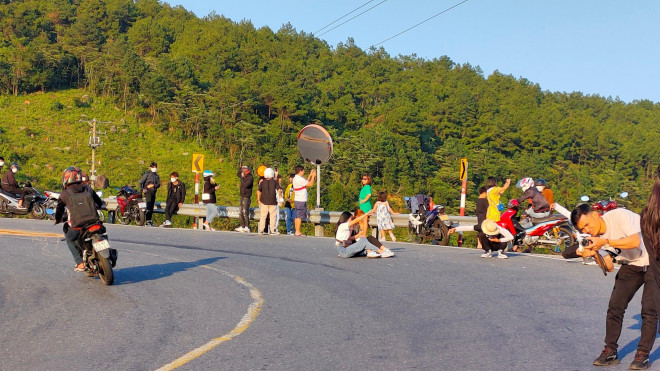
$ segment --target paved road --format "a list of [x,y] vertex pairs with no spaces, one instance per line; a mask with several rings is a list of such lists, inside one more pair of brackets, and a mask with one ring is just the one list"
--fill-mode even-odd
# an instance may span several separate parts
[[[603,277],[596,267],[547,258],[516,255],[507,260],[480,258],[477,250],[395,243],[389,245],[398,256],[390,259],[339,259],[330,238],[248,235],[226,232],[210,232],[110,225],[111,244],[120,251],[115,285],[109,287],[73,271],[73,262],[64,242],[55,236],[62,229],[48,222],[19,219],[0,219],[0,230],[21,230],[31,235],[9,235],[0,231],[0,370],[77,369],[156,370],[201,346],[209,345],[179,369],[272,370],[402,369],[475,370],[592,370],[591,362],[602,349],[605,311],[614,276]],[[620,343],[623,364],[609,369],[626,369],[633,357],[639,334],[639,294],[631,304]],[[660,365],[660,351],[654,350],[651,359]]]

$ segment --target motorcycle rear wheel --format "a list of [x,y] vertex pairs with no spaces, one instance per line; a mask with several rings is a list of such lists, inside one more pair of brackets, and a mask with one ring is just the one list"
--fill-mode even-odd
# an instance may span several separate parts
[[559,231],[558,236],[564,242],[556,246],[551,246],[550,249],[553,254],[562,254],[564,250],[575,243],[575,239],[571,229],[567,225],[563,225],[559,227]]
[[107,259],[97,255],[98,263],[98,272],[100,280],[106,285],[112,285],[114,281],[114,274],[111,266],[111,262]]
[[131,213],[135,219],[136,225],[140,226],[144,226],[146,222],[146,220],[145,211],[139,208],[138,204],[133,204],[131,207]]
[[449,229],[438,217],[432,224],[433,233],[432,234],[433,244],[441,245],[443,246],[447,246],[449,242]]

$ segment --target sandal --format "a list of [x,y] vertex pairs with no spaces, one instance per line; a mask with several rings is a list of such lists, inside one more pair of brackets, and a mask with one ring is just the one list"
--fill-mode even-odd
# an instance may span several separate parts
[[84,264],[82,263],[79,264],[74,267],[74,271],[79,272],[84,272],[85,270]]

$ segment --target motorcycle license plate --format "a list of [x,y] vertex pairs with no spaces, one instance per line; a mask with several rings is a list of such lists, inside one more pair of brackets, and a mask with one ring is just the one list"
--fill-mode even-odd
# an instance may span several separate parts
[[441,215],[440,216],[440,220],[445,221],[449,221],[449,219],[448,215],[443,214]]
[[110,248],[110,246],[107,240],[100,240],[93,243],[93,248],[94,246],[95,251],[100,252],[102,251]]
[[138,205],[139,208],[142,209],[146,209],[146,202],[139,202]]

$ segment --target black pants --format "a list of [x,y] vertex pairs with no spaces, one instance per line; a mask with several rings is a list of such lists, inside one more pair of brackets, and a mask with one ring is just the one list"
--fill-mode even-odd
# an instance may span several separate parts
[[20,188],[13,188],[11,189],[5,189],[6,192],[18,195],[20,201],[24,201],[25,195],[26,194],[25,190],[24,190]]
[[152,188],[145,191],[144,195],[145,195],[146,206],[145,217],[147,221],[151,221],[152,219],[153,211],[155,203],[155,199],[156,189]]
[[240,226],[243,227],[248,227],[249,225],[249,210],[251,201],[251,197],[241,197],[240,201],[239,210],[239,218]]
[[381,244],[379,240],[372,236],[366,236],[367,240],[373,245],[380,249],[380,247],[382,246],[382,242]]
[[507,243],[499,243],[490,241],[490,240],[487,235],[481,232],[478,233],[478,238],[481,243],[482,247],[483,250],[487,252],[488,251],[494,251],[503,250],[507,247]]
[[165,210],[165,219],[171,221],[171,216],[177,212],[179,208],[178,203],[174,200],[167,200]]
[[641,334],[637,349],[646,352],[650,352],[653,346],[658,324],[657,310],[655,304],[656,297],[658,289],[652,271],[646,267],[641,267],[629,265],[622,265],[617,274],[608,307],[606,323],[606,328],[605,345],[610,348],[614,349],[618,349],[618,341],[622,328],[622,323],[625,311],[629,303],[639,288],[643,286],[643,292],[641,302],[641,315],[642,319]]

